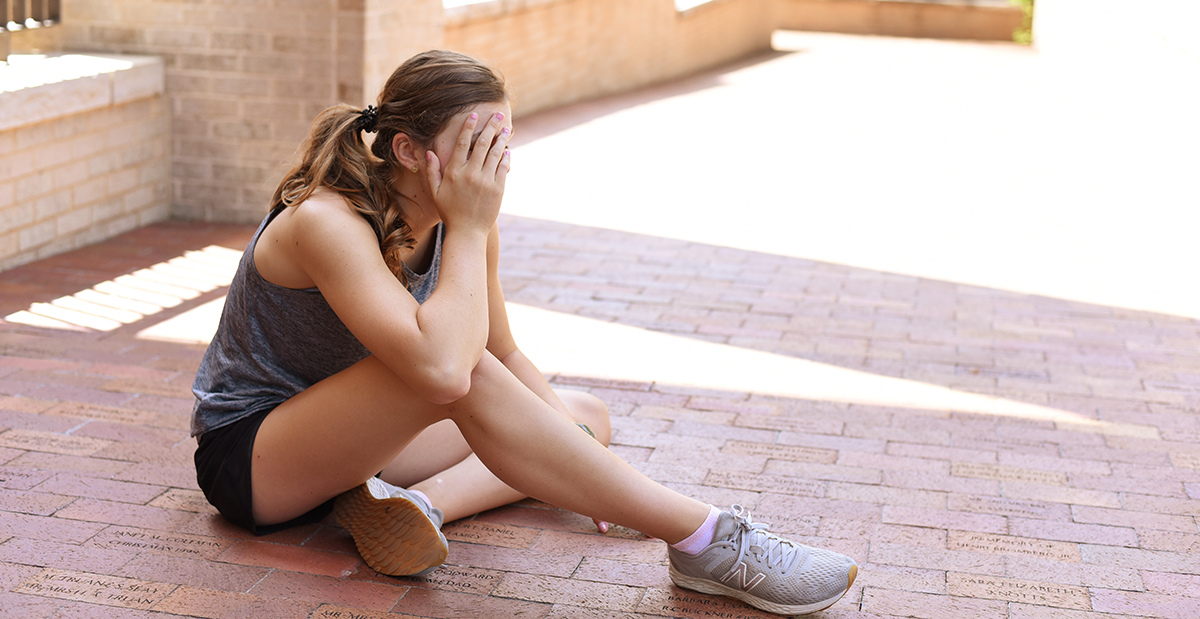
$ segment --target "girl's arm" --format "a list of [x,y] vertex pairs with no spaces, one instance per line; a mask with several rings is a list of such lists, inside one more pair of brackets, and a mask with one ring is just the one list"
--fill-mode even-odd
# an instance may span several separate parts
[[468,155],[476,119],[466,119],[443,178],[435,157],[431,163],[430,181],[446,229],[438,286],[423,305],[418,303],[387,268],[371,226],[336,194],[323,194],[293,208],[287,246],[279,248],[311,278],[335,312],[359,341],[421,396],[436,403],[449,403],[468,393],[472,371],[482,357],[488,336],[488,290],[487,245],[499,208],[508,167],[504,138],[492,144],[499,123],[488,123],[478,139],[483,146]]
[[518,348],[511,332],[498,273],[499,247],[499,237],[498,226],[494,226],[489,234],[487,249],[489,327],[487,350],[500,360],[516,378],[534,393],[561,413],[570,418],[568,410],[552,389],[542,373]]

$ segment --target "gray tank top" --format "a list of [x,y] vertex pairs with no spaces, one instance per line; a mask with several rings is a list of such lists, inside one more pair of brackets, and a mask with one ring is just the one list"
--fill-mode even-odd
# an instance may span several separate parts
[[[312,385],[356,363],[370,354],[335,314],[318,289],[289,289],[268,282],[257,271],[253,258],[255,246],[265,228],[282,210],[276,208],[262,222],[243,255],[227,296],[218,329],[203,358],[193,385],[197,401],[193,410],[191,433],[193,437],[259,412],[268,411]],[[405,266],[409,292],[422,304],[436,287],[440,265],[444,228],[440,223],[435,233],[435,247],[431,265],[426,273],[418,275]]]

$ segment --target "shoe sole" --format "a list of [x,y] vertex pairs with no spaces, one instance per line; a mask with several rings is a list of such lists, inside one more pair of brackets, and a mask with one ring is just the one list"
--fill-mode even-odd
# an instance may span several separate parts
[[441,565],[447,559],[448,551],[444,539],[426,515],[413,503],[403,498],[380,499],[373,496],[365,483],[339,496],[335,504],[335,514],[338,523],[351,534],[360,554],[368,566],[380,573],[395,576],[413,575]]
[[830,599],[806,605],[785,605],[771,602],[754,596],[747,592],[727,587],[711,580],[686,576],[678,572],[672,564],[669,570],[672,581],[679,587],[707,594],[732,597],[758,609],[775,614],[786,616],[796,616],[814,613],[827,609],[843,597],[852,587],[857,575],[857,566],[851,566],[847,587],[842,593]]

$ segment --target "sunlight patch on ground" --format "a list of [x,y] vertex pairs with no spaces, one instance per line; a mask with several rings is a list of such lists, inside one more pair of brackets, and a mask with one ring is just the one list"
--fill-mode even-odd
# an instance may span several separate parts
[[3,318],[8,322],[55,329],[107,332],[141,320],[223,286],[229,285],[242,252],[218,246],[209,246],[125,275],[98,284],[88,289],[44,303],[37,303]]
[[[578,123],[515,147],[503,207],[506,214],[677,239],[1106,306],[1200,317],[1200,287],[1191,284],[1200,268],[1196,231],[1200,229],[1200,114],[1200,85],[1180,78],[1166,95],[1144,83],[1110,83],[1075,74],[1046,61],[1033,50],[1012,44],[863,37],[817,33],[779,33],[776,47],[790,52],[721,73],[693,78],[691,91],[650,101],[632,96],[579,105]],[[517,136],[528,123],[536,136],[537,115],[516,121]]]
[[1152,439],[1160,439],[1155,427],[1099,421],[1073,412],[991,396],[971,393],[918,381],[882,376],[808,360],[683,337],[510,303],[506,305],[514,334],[522,350],[543,372],[696,387],[809,400],[1010,417],[1055,422],[1057,429]]
[[[514,335],[523,352],[545,373],[657,383],[821,401],[1000,416],[1054,422],[1057,429],[1159,440],[1156,427],[1106,422],[1064,410],[962,391],[918,381],[876,375],[808,360],[710,342],[516,304],[506,304]],[[221,297],[139,332],[137,337],[178,343],[207,344],[215,333],[225,298]]]

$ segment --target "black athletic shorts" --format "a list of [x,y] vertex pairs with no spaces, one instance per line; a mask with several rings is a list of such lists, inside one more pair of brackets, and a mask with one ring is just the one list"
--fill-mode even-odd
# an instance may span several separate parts
[[251,471],[252,451],[255,438],[260,426],[270,411],[266,411],[248,416],[233,423],[204,433],[198,437],[198,447],[194,457],[199,485],[208,500],[229,521],[245,528],[258,535],[264,535],[295,526],[317,522],[323,519],[332,512],[334,503],[332,499],[295,519],[283,523],[271,525],[258,525],[254,522],[252,508]]

